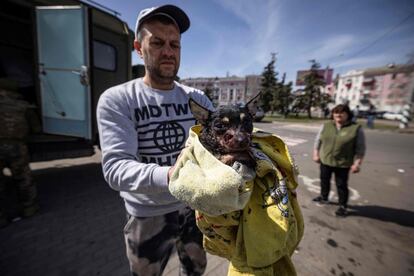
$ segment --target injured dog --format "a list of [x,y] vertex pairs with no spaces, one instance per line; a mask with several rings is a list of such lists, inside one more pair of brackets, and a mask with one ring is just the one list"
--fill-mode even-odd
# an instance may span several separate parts
[[202,126],[200,137],[200,143],[218,159],[225,164],[231,166],[237,161],[251,168],[255,167],[256,163],[250,149],[254,115],[257,110],[257,105],[260,94],[258,94],[243,107],[235,105],[229,105],[220,107],[213,112],[201,106],[191,99],[189,102],[190,108],[194,116]]
[[228,275],[296,275],[291,257],[303,235],[303,217],[298,203],[293,191],[297,186],[296,177],[296,170],[285,143],[275,135],[261,131],[253,131],[253,116],[257,102],[256,97],[244,107],[224,106],[213,112],[207,110],[190,100],[190,107],[194,116],[202,124],[191,127],[186,145],[177,161],[168,187],[171,194],[195,210],[197,227],[203,234],[203,247],[208,253],[225,258],[230,261]]

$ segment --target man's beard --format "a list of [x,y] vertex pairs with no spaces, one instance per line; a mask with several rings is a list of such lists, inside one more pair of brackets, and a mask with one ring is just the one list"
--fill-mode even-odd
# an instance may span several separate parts
[[154,81],[161,84],[171,84],[176,78],[178,70],[177,62],[178,61],[174,60],[174,69],[172,72],[168,70],[168,73],[165,73],[161,70],[160,65],[156,66],[151,62],[146,62],[146,69],[149,74]]

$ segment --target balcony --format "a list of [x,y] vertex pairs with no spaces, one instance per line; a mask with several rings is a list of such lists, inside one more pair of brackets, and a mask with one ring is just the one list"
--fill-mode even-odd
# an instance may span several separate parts
[[375,78],[364,78],[363,82],[363,86],[370,86],[374,85],[375,81]]

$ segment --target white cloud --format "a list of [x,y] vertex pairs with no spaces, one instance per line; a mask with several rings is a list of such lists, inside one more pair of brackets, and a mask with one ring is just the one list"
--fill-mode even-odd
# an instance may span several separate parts
[[329,37],[321,42],[317,44],[314,50],[308,51],[305,54],[306,57],[310,57],[319,61],[321,61],[333,58],[337,58],[341,56],[348,52],[350,48],[354,46],[359,41],[353,35],[349,34],[339,34],[341,35],[336,35]]
[[371,67],[379,66],[383,66],[392,63],[405,63],[408,59],[407,54],[414,50],[414,37],[404,37],[397,40],[389,40],[386,44],[382,45],[382,49],[379,53],[368,55],[362,52],[359,56],[352,57],[344,61],[336,63],[334,66],[340,71],[348,70],[353,69],[363,69]]
[[388,60],[388,56],[382,55],[375,55],[371,56],[359,57],[352,58],[340,63],[335,68],[350,67],[358,68],[363,67],[367,67],[371,66],[375,64],[382,64]]
[[217,0],[216,3],[229,12],[233,14],[239,19],[246,24],[246,29],[240,37],[239,41],[226,41],[227,45],[232,45],[222,49],[221,56],[222,60],[226,60],[227,57],[231,56],[235,59],[235,64],[230,64],[234,74],[242,75],[248,73],[247,71],[253,68],[257,68],[257,64],[262,64],[262,68],[270,61],[270,53],[277,51],[277,44],[279,23],[280,1],[273,1],[269,0],[261,2],[245,0],[240,1],[224,0]]

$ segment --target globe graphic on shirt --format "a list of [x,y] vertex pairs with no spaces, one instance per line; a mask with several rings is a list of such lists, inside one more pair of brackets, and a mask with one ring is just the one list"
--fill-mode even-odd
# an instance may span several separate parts
[[154,136],[154,141],[158,148],[165,152],[172,152],[176,151],[181,150],[182,145],[184,144],[185,136],[185,132],[183,127],[179,124],[175,122],[166,122],[161,124],[155,129]]

